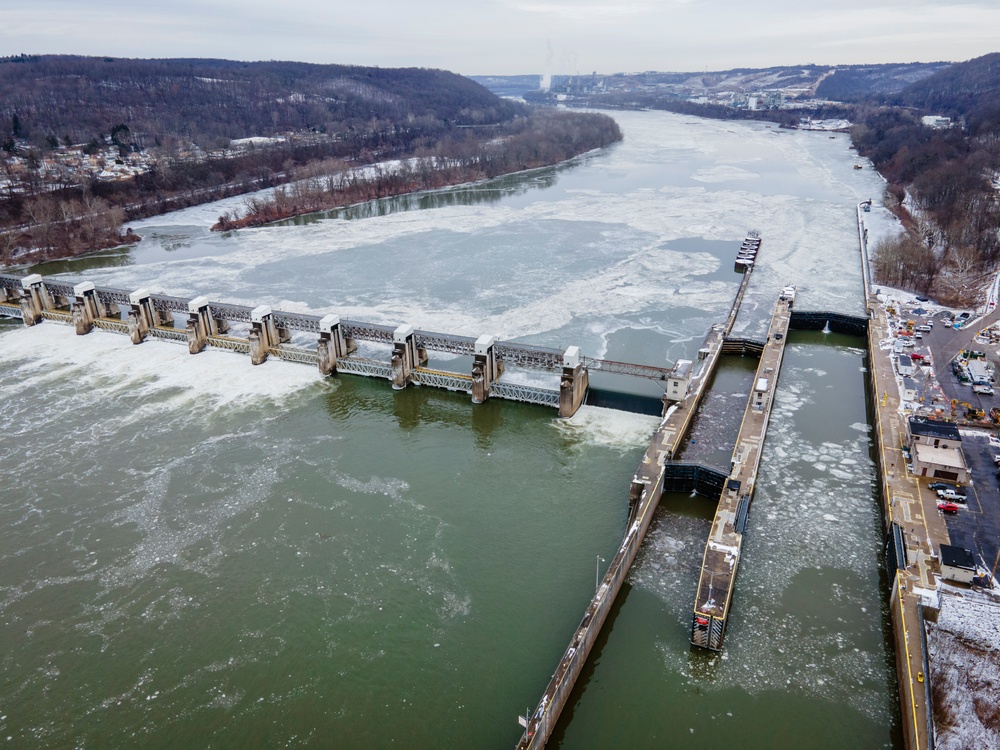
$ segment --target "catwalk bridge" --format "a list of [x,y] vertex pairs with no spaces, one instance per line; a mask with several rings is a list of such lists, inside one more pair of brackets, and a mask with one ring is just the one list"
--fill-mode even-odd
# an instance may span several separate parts
[[[184,298],[152,293],[144,289],[133,291],[100,287],[88,282],[74,283],[35,275],[26,276],[0,275],[0,315],[20,318],[30,327],[46,319],[74,325],[78,334],[87,334],[95,328],[127,334],[136,345],[149,338],[186,343],[192,354],[212,347],[250,355],[252,364],[261,364],[271,357],[315,365],[324,376],[339,373],[384,378],[397,390],[415,384],[468,393],[476,404],[493,397],[553,407],[564,417],[572,416],[586,400],[591,372],[653,380],[666,390],[672,370],[664,367],[584,357],[575,345],[563,350],[502,341],[491,335],[473,337],[419,330],[407,325],[395,326],[341,319],[336,315],[321,316],[209,301],[206,297]],[[473,357],[471,372],[464,373],[428,368],[428,351]],[[549,388],[501,378],[507,368],[560,374],[559,388]],[[358,355],[358,342],[368,342],[389,348],[385,359]]]

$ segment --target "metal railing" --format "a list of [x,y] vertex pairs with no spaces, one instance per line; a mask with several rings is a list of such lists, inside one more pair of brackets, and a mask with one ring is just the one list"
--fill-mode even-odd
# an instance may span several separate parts
[[72,315],[67,312],[52,310],[42,310],[41,315],[43,319],[64,323],[72,323]]
[[107,304],[128,305],[130,301],[129,298],[129,293],[123,290],[101,288],[95,290],[96,296],[102,303]]
[[337,369],[338,373],[352,374],[374,377],[379,377],[392,380],[392,370],[391,365],[378,361],[360,357],[342,358],[337,360]]
[[56,295],[64,297],[75,298],[74,290],[72,285],[53,282],[44,282],[45,289],[49,292],[50,295]]
[[395,329],[391,326],[353,321],[342,321],[341,328],[345,337],[353,339],[393,344],[393,334]]
[[275,325],[285,328],[308,332],[319,333],[319,328],[320,316],[304,314],[275,311],[273,315],[273,320]]
[[556,370],[561,368],[563,364],[563,353],[558,350],[521,344],[497,343],[495,348],[497,357],[501,359],[509,366],[537,369]]
[[149,329],[149,334],[151,337],[165,340],[177,341],[187,343],[187,334],[186,330],[182,330],[171,328],[157,326]]
[[655,380],[666,380],[672,370],[668,368],[638,364],[621,362],[583,357],[581,361],[590,372],[599,372],[647,378]]
[[252,308],[242,305],[213,302],[209,304],[213,317],[221,317],[229,321],[244,322],[249,323]]
[[184,314],[188,313],[188,300],[176,297],[156,294],[150,294],[151,303],[154,309],[162,311],[177,312]]
[[274,347],[270,347],[269,353],[283,360],[308,364],[317,364],[319,358],[316,350],[299,347],[290,346],[286,344]]
[[250,345],[248,340],[219,336],[209,336],[206,340],[208,345],[216,348],[248,354],[250,353]]
[[560,395],[558,391],[520,384],[499,382],[494,382],[490,389],[490,396],[500,398],[528,403],[555,407],[559,406]]
[[471,337],[430,332],[418,330],[415,334],[417,347],[439,352],[445,352],[462,355],[474,355],[476,339]]
[[13,305],[2,303],[0,303],[0,316],[4,316],[22,319],[23,316],[19,305]]
[[413,382],[459,392],[471,392],[472,377],[455,373],[450,373],[420,368],[414,368],[412,375]]
[[96,318],[94,322],[95,327],[100,329],[119,333],[128,334],[129,332],[128,323],[122,320],[106,318]]

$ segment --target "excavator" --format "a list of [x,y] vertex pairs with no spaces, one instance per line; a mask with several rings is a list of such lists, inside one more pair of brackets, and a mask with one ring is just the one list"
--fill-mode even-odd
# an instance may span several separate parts
[[981,419],[985,417],[985,410],[974,406],[968,402],[960,401],[956,399],[951,399],[952,410],[953,414],[958,405],[966,407],[965,415],[967,419]]

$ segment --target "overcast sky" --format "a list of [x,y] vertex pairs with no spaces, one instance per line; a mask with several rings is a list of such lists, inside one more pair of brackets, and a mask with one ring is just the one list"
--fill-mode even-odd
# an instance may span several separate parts
[[835,64],[928,61],[961,61],[1000,50],[1000,0],[828,0],[489,0],[160,0],[1,0],[0,5],[0,54],[58,53],[131,57],[201,57],[442,68],[466,75],[665,71],[688,71],[812,63]]

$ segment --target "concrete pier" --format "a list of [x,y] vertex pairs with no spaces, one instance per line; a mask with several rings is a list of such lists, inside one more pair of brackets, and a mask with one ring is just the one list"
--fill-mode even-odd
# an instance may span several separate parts
[[732,458],[730,475],[723,490],[705,549],[694,608],[691,641],[695,646],[721,651],[732,600],[748,512],[753,495],[775,389],[780,371],[794,299],[794,290],[785,289],[773,310],[766,343],[757,370],[753,388],[748,401]]
[[404,389],[413,379],[413,371],[419,364],[413,326],[401,325],[393,332],[393,351],[391,356],[392,386],[395,390]]
[[211,315],[208,297],[200,296],[188,302],[188,319],[186,329],[187,340],[190,353],[195,354],[205,350],[209,337],[217,335],[215,328],[215,322]]
[[150,293],[145,289],[138,289],[127,296],[131,308],[128,313],[128,326],[129,334],[133,344],[138,344],[145,340],[150,330],[155,324],[154,311],[150,299]]
[[271,347],[278,343],[278,336],[273,322],[272,309],[266,305],[262,305],[253,309],[250,313],[251,331],[248,338],[252,365],[258,365],[262,364],[267,360]]
[[588,371],[583,367],[579,347],[571,346],[566,351],[563,357],[563,367],[560,384],[559,411],[559,417],[570,417],[574,415],[584,401],[589,383]]
[[36,273],[21,279],[23,292],[20,302],[20,308],[25,326],[33,326],[42,321],[42,311],[48,308],[45,303],[47,299],[44,290],[42,277]]
[[348,355],[347,344],[344,338],[339,316],[331,314],[323,317],[319,323],[320,334],[317,346],[318,367],[321,374],[327,376],[336,373],[338,360]]
[[489,335],[482,335],[475,343],[475,350],[472,372],[472,402],[478,404],[485,402],[489,397],[490,389],[492,385],[504,371],[503,362],[498,360],[496,356],[496,347],[497,337]]
[[92,331],[94,327],[94,320],[101,316],[94,285],[88,281],[74,286],[75,301],[71,304],[71,314],[77,335],[84,335]]

